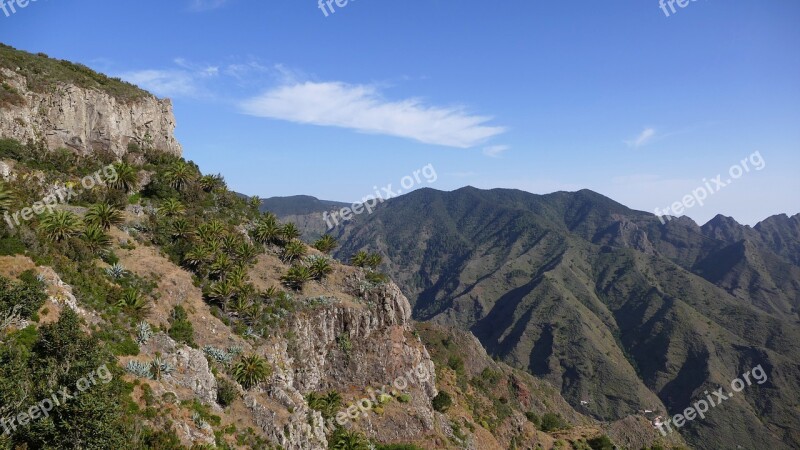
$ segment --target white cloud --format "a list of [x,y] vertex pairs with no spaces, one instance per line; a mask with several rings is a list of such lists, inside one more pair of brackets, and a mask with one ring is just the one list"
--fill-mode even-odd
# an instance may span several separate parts
[[631,140],[626,140],[625,142],[629,147],[634,148],[639,148],[649,143],[656,135],[656,130],[651,127],[647,127],[635,138]]
[[284,120],[297,123],[346,128],[365,133],[389,135],[411,139],[425,143],[461,148],[475,147],[492,137],[505,132],[507,128],[487,125],[491,117],[473,115],[458,107],[441,107],[425,105],[418,98],[395,101],[385,100],[376,87],[364,85],[351,85],[339,82],[293,82],[288,80],[284,84],[241,103],[242,112],[255,116]]
[[496,158],[500,156],[504,152],[510,148],[509,146],[505,145],[495,145],[493,146],[485,147],[483,150],[483,154],[490,157]]
[[192,11],[198,12],[211,10],[219,8],[225,5],[229,0],[191,0],[189,9]]
[[139,71],[128,72],[119,75],[122,79],[138,86],[161,97],[196,96],[199,91],[195,78],[191,73],[180,70],[141,70]]

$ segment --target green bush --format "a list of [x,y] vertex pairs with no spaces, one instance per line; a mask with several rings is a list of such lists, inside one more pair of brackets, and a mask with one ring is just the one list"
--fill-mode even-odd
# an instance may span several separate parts
[[225,407],[230,406],[233,402],[239,398],[239,392],[234,383],[231,382],[223,378],[218,379],[217,394],[217,401],[220,406]]
[[433,408],[438,412],[444,412],[448,410],[453,404],[451,396],[445,391],[440,391],[438,395],[433,399],[432,404]]
[[170,317],[170,327],[168,333],[176,342],[183,343],[192,347],[196,346],[193,339],[194,330],[191,321],[189,321],[188,316],[185,310],[181,305],[177,305],[173,310]]
[[614,450],[615,447],[609,437],[605,435],[598,437],[587,441],[592,450]]
[[562,430],[569,428],[569,424],[562,418],[560,414],[547,413],[542,416],[540,430],[546,432],[550,432]]

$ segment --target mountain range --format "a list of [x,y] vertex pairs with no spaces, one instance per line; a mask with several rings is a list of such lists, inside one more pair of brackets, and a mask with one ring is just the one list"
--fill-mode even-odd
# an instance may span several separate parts
[[[800,394],[800,215],[769,217],[752,228],[720,215],[702,226],[685,217],[660,219],[649,213],[636,211],[589,190],[538,195],[516,190],[464,188],[449,193],[425,188],[385,202],[373,214],[359,216],[331,232],[343,244],[335,254],[342,261],[361,250],[379,252],[384,258],[384,268],[412,302],[414,319],[456,327],[474,334],[492,356],[553,383],[572,405],[599,419],[614,420],[639,411],[661,411],[664,416],[676,414],[758,365],[768,373],[768,381],[734,397],[701,420],[692,421],[680,431],[691,445],[701,448],[800,448]],[[320,222],[322,208],[305,216],[309,223]],[[309,234],[318,233],[319,226],[308,227]]]

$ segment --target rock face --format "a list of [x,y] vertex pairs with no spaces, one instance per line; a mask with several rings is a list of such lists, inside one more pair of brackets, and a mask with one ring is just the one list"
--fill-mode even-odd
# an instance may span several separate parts
[[[360,291],[356,286],[352,288],[364,303],[356,305],[337,304],[322,306],[292,318],[289,327],[291,338],[277,340],[264,355],[276,369],[265,392],[246,394],[245,402],[257,423],[272,440],[289,450],[328,448],[324,429],[334,427],[332,423],[324,423],[319,413],[309,409],[303,394],[331,390],[353,393],[356,398],[370,398],[370,389],[377,390],[402,378],[407,384],[398,389],[411,397],[406,409],[415,413],[381,419],[372,414],[360,414],[357,422],[370,436],[385,440],[410,441],[434,429],[435,415],[430,402],[436,394],[434,364],[424,346],[412,335],[411,310],[409,302],[396,285],[390,282],[387,286]],[[383,426],[385,421],[403,421],[392,426]]]
[[127,104],[119,102],[109,94],[96,90],[86,89],[70,84],[62,84],[52,91],[45,94],[28,90],[25,77],[9,69],[0,68],[1,78],[21,95],[24,100],[21,104],[11,104],[0,107],[0,136],[25,142],[29,140],[42,141],[51,149],[70,148],[86,154],[102,151],[110,151],[119,156],[125,155],[129,143],[133,142],[142,146],[151,147],[177,155],[181,155],[182,149],[174,135],[175,121],[170,100],[146,96]]

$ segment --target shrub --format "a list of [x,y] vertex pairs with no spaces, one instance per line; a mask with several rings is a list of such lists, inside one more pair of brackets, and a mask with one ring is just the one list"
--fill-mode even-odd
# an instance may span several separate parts
[[558,414],[551,413],[547,413],[542,416],[540,430],[546,432],[551,432],[560,430],[567,429],[569,426],[563,418]]
[[615,447],[609,437],[605,435],[586,441],[593,450],[614,450]]
[[451,396],[445,391],[440,391],[438,395],[432,400],[432,405],[435,411],[440,412],[444,412],[448,410],[453,404]]
[[177,305],[172,311],[170,319],[170,328],[168,333],[175,341],[183,343],[193,347],[195,346],[193,335],[194,332],[192,323],[189,321],[188,316],[185,310],[181,305]]
[[235,400],[239,398],[239,392],[235,385],[231,382],[224,378],[218,379],[217,394],[217,401],[219,405],[223,407],[227,407],[231,405]]

